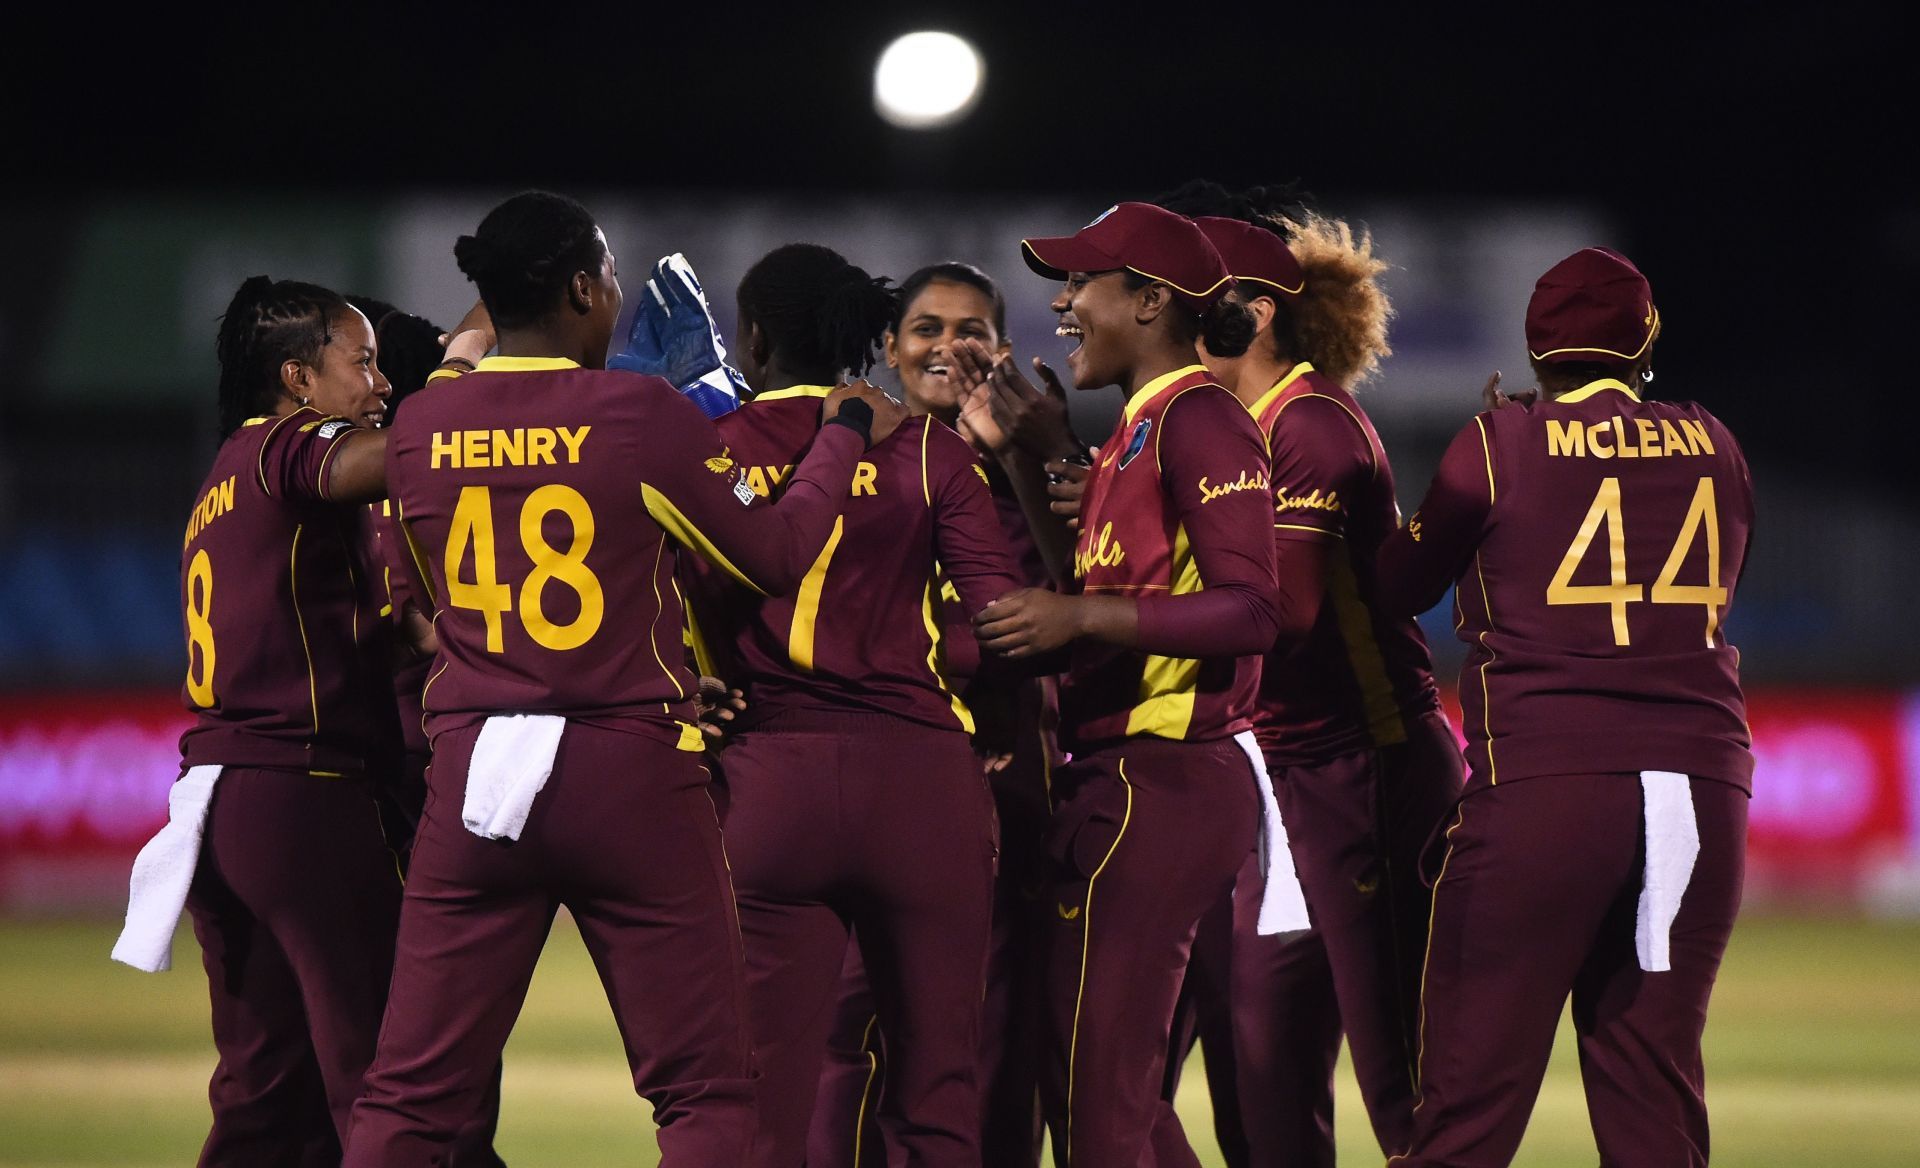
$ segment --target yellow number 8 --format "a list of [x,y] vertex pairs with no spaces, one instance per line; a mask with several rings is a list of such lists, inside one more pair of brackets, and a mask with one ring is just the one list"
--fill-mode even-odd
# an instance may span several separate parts
[[[600,582],[584,562],[595,535],[595,521],[588,503],[578,491],[565,485],[549,484],[532,491],[521,509],[520,526],[521,540],[534,566],[521,588],[518,610],[528,633],[536,643],[558,652],[577,648],[591,638],[603,622],[604,598]],[[565,626],[553,625],[543,610],[540,594],[549,580],[556,580],[574,590],[580,598],[580,611],[574,620]],[[546,542],[542,528],[546,515],[555,510],[567,516],[574,530],[567,550],[563,554]]]
[[213,584],[210,555],[203,547],[193,557],[188,567],[185,612],[188,639],[189,665],[186,680],[187,693],[195,706],[209,709],[216,704],[213,682],[216,656],[211,617]]

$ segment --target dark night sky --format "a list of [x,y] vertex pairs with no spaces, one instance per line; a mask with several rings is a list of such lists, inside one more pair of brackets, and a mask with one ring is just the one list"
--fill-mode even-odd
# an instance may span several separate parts
[[[1619,221],[1670,322],[1661,357],[1692,384],[1717,382],[1713,407],[1756,447],[1824,477],[1913,486],[1903,439],[1917,418],[1878,342],[1907,330],[1920,266],[1920,206],[1898,183],[1915,124],[1892,14],[1808,7],[1798,21],[1761,18],[1733,8],[1520,10],[1513,20],[1473,16],[1465,6],[1426,6],[1417,14],[1369,8],[1225,5],[788,5],[776,10],[706,1],[677,14],[668,5],[550,6],[552,16],[487,19],[448,7],[360,16],[340,5],[254,5],[226,17],[179,8],[119,25],[91,10],[88,25],[19,40],[7,78],[14,200],[31,210],[107,191],[226,189],[396,191],[427,187],[870,189],[1085,193],[1092,203],[1148,194],[1199,172],[1230,182],[1300,177],[1336,212],[1343,198],[1581,199]],[[975,40],[989,62],[986,97],[967,124],[932,138],[887,129],[870,108],[871,62],[893,34],[943,26]],[[1857,438],[1824,438],[1806,403],[1866,390],[1889,417]]]

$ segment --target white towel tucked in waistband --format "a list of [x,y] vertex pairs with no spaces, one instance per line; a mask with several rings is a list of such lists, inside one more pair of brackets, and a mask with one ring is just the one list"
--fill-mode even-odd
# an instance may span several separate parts
[[1256,777],[1262,804],[1262,824],[1258,839],[1259,858],[1264,880],[1256,931],[1262,936],[1305,930],[1312,926],[1270,777],[1254,735],[1250,731],[1234,735],[1234,741],[1248,757]]
[[197,868],[206,817],[217,779],[223,770],[219,764],[190,767],[171,787],[168,798],[168,820],[140,851],[132,866],[129,901],[124,927],[113,948],[112,959],[149,973],[171,969],[171,945]]
[[534,799],[550,776],[566,718],[553,715],[500,715],[487,718],[475,743],[467,776],[462,818],[465,828],[482,838],[517,840],[526,823]]
[[1635,944],[1640,968],[1652,972],[1670,970],[1669,935],[1701,847],[1688,775],[1672,772],[1644,770],[1641,774],[1645,844],[1645,869],[1636,914]]

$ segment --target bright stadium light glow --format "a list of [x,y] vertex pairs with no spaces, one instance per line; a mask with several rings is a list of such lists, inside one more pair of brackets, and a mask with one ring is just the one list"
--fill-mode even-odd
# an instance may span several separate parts
[[984,63],[979,53],[967,40],[948,32],[919,31],[900,36],[882,54],[875,69],[874,99],[877,112],[889,123],[900,128],[926,130],[952,125],[966,116],[978,101],[984,77]]

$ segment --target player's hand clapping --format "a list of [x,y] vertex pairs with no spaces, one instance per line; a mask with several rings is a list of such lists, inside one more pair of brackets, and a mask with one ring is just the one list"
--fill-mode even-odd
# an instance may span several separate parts
[[1069,426],[1066,392],[1054,371],[1038,358],[1033,359],[1033,368],[1046,387],[1044,393],[1025,377],[1011,357],[996,360],[992,352],[976,339],[966,338],[955,343],[952,352],[954,367],[971,400],[983,386],[994,423],[1009,442],[1037,458],[1055,460],[1081,455],[1085,451]]

